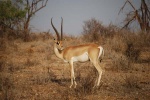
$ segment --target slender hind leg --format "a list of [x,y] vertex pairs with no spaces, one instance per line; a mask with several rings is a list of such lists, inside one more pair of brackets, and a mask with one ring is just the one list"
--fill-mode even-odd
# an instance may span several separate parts
[[102,74],[102,70],[98,62],[95,62],[93,63],[98,72],[98,77],[96,86],[99,86]]

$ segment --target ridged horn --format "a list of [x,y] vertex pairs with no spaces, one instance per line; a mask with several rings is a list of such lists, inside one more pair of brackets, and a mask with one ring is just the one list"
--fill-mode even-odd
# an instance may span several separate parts
[[61,40],[63,40],[63,18],[61,16]]
[[60,38],[59,34],[57,30],[54,26],[52,21],[52,17],[51,20],[51,24],[53,28],[56,33],[57,37],[57,40],[60,40]]

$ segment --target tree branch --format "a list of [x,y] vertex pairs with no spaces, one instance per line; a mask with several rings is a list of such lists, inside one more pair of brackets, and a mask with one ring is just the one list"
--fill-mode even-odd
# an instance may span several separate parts
[[135,18],[135,16],[134,16],[128,21],[127,22],[121,29],[122,29],[126,27],[128,27],[128,26]]

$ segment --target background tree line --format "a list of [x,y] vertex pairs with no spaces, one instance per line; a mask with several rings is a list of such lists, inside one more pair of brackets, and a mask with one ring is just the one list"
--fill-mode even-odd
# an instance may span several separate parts
[[[48,0],[0,0],[0,37],[7,36],[12,36],[16,38],[21,38],[25,41],[28,41],[30,36],[30,22],[34,15],[43,8],[46,7]],[[124,4],[121,8],[119,12],[119,13],[123,12],[125,8],[127,5],[131,6],[132,9],[128,12],[126,13],[126,17],[123,22],[124,22],[124,24],[122,28],[126,28],[129,29],[131,24],[135,22],[137,22],[141,31],[144,32],[148,33],[150,29],[150,10],[149,4],[150,6],[150,1],[148,0],[140,0],[140,4],[141,4],[139,8],[136,8],[132,2],[132,0],[126,0]],[[111,34],[114,30],[118,30],[118,27],[115,26],[111,24],[108,26],[112,29],[110,30],[106,30],[106,29],[100,22],[93,18],[94,19],[89,20],[84,22],[83,31],[84,34],[91,33],[93,33],[95,38],[99,36],[99,33],[107,33]]]

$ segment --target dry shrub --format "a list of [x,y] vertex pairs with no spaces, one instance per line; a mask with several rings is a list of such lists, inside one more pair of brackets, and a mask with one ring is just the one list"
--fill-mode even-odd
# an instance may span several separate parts
[[15,94],[12,93],[12,91],[14,88],[14,83],[13,85],[14,81],[12,76],[11,78],[11,73],[10,75],[8,74],[4,74],[2,75],[1,73],[0,80],[0,90],[1,94],[0,99],[3,100],[14,100],[11,98],[13,98]]
[[123,32],[125,31],[121,32],[125,34],[123,34],[124,37],[127,44],[134,44],[132,45],[136,48],[140,48],[150,46],[150,40],[149,37],[150,39],[150,34],[148,33],[144,33],[140,32],[134,33],[128,32],[130,31],[126,32],[125,33]]
[[95,81],[98,75],[97,74],[97,70],[93,68],[89,68],[89,71],[88,71],[86,76],[85,77],[81,77],[81,75],[82,74],[78,73],[77,74],[76,80],[79,81],[77,87],[73,89],[74,88],[68,89],[64,92],[62,94],[63,99],[68,100],[72,99],[75,100],[73,99],[77,100],[81,100],[88,95],[92,95],[93,93],[93,95],[97,93],[98,92],[100,88],[93,88],[95,84]]
[[130,61],[135,61],[133,62],[138,61],[140,54],[140,49],[135,49],[134,45],[132,44],[127,44],[127,48],[125,52],[125,54],[128,58]]
[[144,49],[144,47],[148,47],[150,43],[150,36],[149,34],[141,33],[132,33],[129,31],[120,31],[119,33],[115,32],[117,33],[114,33],[113,37],[106,38],[106,45],[105,45],[110,52],[114,51],[118,53],[122,53],[121,54],[126,56],[129,61],[136,62],[141,61],[139,60],[140,58],[141,51],[145,50]]
[[27,59],[24,65],[27,66],[34,66],[40,64],[37,60],[32,60],[28,58]]
[[33,75],[32,79],[30,80],[32,80],[32,84],[42,85],[47,83],[51,82],[51,76],[48,75],[48,73],[40,72],[40,73]]
[[93,18],[89,20],[84,22],[83,30],[82,34],[83,32],[83,37],[85,41],[91,42],[95,42],[99,40],[100,36],[100,31],[104,31],[105,30],[103,25],[102,24],[102,23],[97,20]]
[[138,77],[137,77],[134,75],[126,75],[125,79],[123,80],[125,81],[124,86],[129,89],[138,88],[140,88],[138,84]]
[[129,60],[135,62],[139,61],[141,51],[143,51],[144,47],[146,47],[150,46],[149,43],[150,45],[150,38],[149,40],[150,36],[150,35],[145,33],[130,33],[132,32],[124,34],[124,38],[127,45],[127,46],[126,50],[124,54],[128,57]]
[[106,44],[109,49],[119,53],[124,53],[126,48],[126,41],[125,43],[124,38],[124,37],[120,35],[122,34],[114,34],[114,36],[110,38],[107,38],[106,43]]
[[144,47],[142,46],[146,47],[150,47],[150,32],[148,33],[137,33],[139,34],[138,37],[139,37],[138,42],[141,42],[139,43],[138,43],[140,47]]
[[49,39],[52,38],[52,34],[48,32],[45,32],[41,33],[30,33],[26,42],[36,41],[40,40],[44,41]]
[[6,57],[5,59],[2,55],[0,58],[0,72],[3,72],[5,68],[6,62]]
[[78,78],[79,80],[80,86],[79,84],[75,90],[75,94],[80,97],[83,96],[96,93],[96,90],[98,89],[94,88],[93,88],[96,83],[95,82],[98,77],[97,70],[94,68],[90,68],[86,77],[84,77],[82,79],[81,76],[76,76],[79,77],[80,77],[80,78]]
[[0,38],[0,51],[5,51],[6,49],[7,41],[8,40],[4,38]]
[[109,26],[105,26],[102,24],[103,23],[99,21],[94,18],[91,19],[86,21],[85,20],[83,27],[83,33],[82,31],[83,36],[83,40],[87,42],[101,42],[99,43],[104,44],[106,39],[106,38],[110,38],[114,36],[114,35],[119,29],[118,27],[110,23]]
[[12,39],[11,41],[6,38],[0,38],[0,52],[2,52],[2,54],[9,54],[15,51],[18,51],[18,46]]
[[127,57],[121,54],[115,53],[115,52],[111,54],[113,54],[112,57],[113,70],[119,71],[117,70],[126,71],[132,68],[131,67],[131,66],[129,61]]

